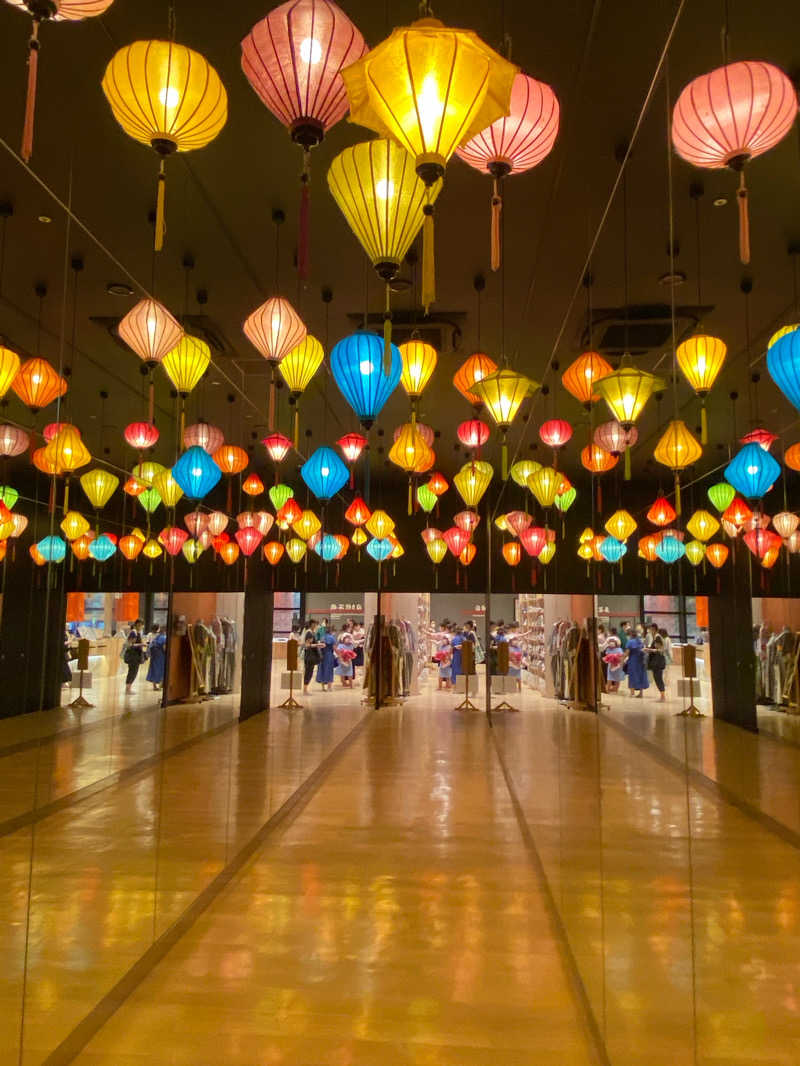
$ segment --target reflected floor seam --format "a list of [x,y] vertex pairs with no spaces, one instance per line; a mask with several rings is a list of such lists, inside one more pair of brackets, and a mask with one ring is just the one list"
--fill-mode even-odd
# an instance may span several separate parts
[[93,798],[103,792],[152,769],[168,759],[183,753],[205,740],[214,738],[237,725],[241,724],[238,718],[234,719],[182,741],[172,747],[153,754],[139,761],[40,807],[32,809],[0,823],[0,839],[21,829],[38,823],[49,817]]
[[[38,737],[32,737],[4,747],[0,748],[0,759],[34,749],[38,746],[95,732],[121,719],[121,714],[115,713],[87,723],[72,726]],[[160,711],[165,712],[168,708],[156,707],[136,708],[137,719]]]
[[705,791],[718,801],[728,804],[758,823],[765,829],[796,849],[800,849],[800,834],[742,798],[701,771],[687,766],[683,761],[610,716],[599,714],[599,720],[610,727],[630,743],[668,769],[683,777],[687,775],[694,786]]
[[535,872],[548,914],[555,941],[558,945],[563,965],[584,1025],[587,1042],[598,1066],[613,1066],[578,965],[562,918],[533,835],[527,820],[503,752],[500,746],[496,727],[490,722],[489,731],[521,836]]
[[60,1044],[42,1061],[42,1066],[68,1066],[80,1053],[153,970],[179,942],[278,828],[286,828],[305,808],[345,753],[361,735],[375,714],[374,707],[366,713],[300,785],[271,816],[179,917],[145,952]]

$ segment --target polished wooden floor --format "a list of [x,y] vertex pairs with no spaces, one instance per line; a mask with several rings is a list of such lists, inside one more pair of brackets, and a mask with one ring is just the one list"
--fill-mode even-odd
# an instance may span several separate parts
[[313,693],[293,714],[277,710],[238,725],[232,700],[161,711],[145,688],[127,701],[111,691],[80,721],[65,711],[0,722],[0,949],[0,1063],[99,1066],[406,1066],[583,1066],[796,1066],[800,1059],[800,746],[790,718],[768,735],[750,735],[710,719],[674,719],[675,706],[612,696],[600,717],[567,709],[529,693],[513,699],[522,712],[495,716],[492,730],[481,713],[456,713],[457,696],[428,690],[400,706],[369,713],[355,692]]

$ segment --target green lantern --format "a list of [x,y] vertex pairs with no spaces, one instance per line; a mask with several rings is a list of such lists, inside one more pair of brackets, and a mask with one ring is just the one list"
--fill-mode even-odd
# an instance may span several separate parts
[[153,488],[148,488],[137,497],[138,500],[148,514],[153,513],[162,502],[161,497],[157,490]]
[[707,494],[711,502],[720,514],[726,510],[736,495],[736,491],[732,485],[726,481],[716,483],[709,487]]
[[9,510],[13,509],[19,497],[17,490],[10,486],[0,486],[0,500]]
[[556,496],[554,503],[556,508],[563,513],[566,513],[574,502],[577,496],[577,491],[574,487],[570,487],[566,492]]
[[280,510],[289,499],[294,497],[294,491],[290,486],[280,483],[271,487],[268,492],[270,500],[276,512]]
[[438,498],[434,492],[425,485],[422,485],[417,488],[417,500],[420,506],[425,513],[430,513],[435,506]]

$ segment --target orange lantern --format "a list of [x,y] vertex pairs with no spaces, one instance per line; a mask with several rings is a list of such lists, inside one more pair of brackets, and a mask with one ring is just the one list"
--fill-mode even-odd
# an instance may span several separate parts
[[365,501],[357,496],[348,507],[344,515],[346,521],[356,526],[361,526],[368,521],[371,516],[371,512]]
[[800,471],[800,442],[799,442],[792,445],[785,451],[784,460],[787,466],[796,471]]
[[431,477],[427,483],[427,488],[438,497],[442,495],[448,490],[449,486],[448,482],[441,473],[435,472]]
[[484,353],[478,352],[468,357],[453,377],[453,383],[456,388],[469,403],[476,407],[480,407],[483,401],[481,397],[471,391],[474,385],[495,372],[498,368],[496,363]]
[[729,548],[723,543],[716,542],[706,546],[706,556],[711,564],[716,568],[722,567],[726,561],[729,555]]
[[508,565],[512,566],[516,566],[520,563],[522,555],[521,544],[517,541],[509,541],[504,544],[502,548],[502,553],[504,558]]
[[36,357],[27,360],[20,369],[11,384],[12,389],[32,413],[36,413],[67,392],[67,382],[57,372],[47,360]]
[[467,566],[471,564],[475,557],[477,550],[476,546],[470,541],[462,550],[459,556],[459,561],[462,565]]
[[613,372],[613,368],[598,352],[588,351],[580,356],[570,365],[562,376],[562,384],[585,408],[589,409],[593,403],[600,399],[599,394],[594,394],[593,387],[595,381]]
[[224,444],[214,453],[213,457],[214,461],[223,473],[229,476],[232,476],[244,470],[248,464],[249,460],[247,452],[242,448],[238,446],[230,444]]
[[660,527],[666,526],[673,522],[677,516],[676,511],[664,496],[660,495],[648,511],[646,517],[650,523]]
[[749,522],[753,515],[752,511],[744,501],[737,495],[725,511],[722,516],[723,521],[727,521],[739,529]]
[[234,541],[226,541],[219,546],[219,554],[225,565],[230,566],[234,564],[238,559],[240,554],[240,549],[238,544]]
[[260,477],[256,473],[252,473],[242,484],[242,491],[251,496],[256,496],[262,494],[265,490],[264,484]]
[[71,544],[71,548],[74,555],[79,561],[83,561],[89,557],[89,548],[95,536],[93,532],[88,532],[74,540]]
[[595,442],[583,448],[581,452],[581,461],[583,466],[592,473],[599,474],[607,472],[615,467],[619,461],[619,457],[615,457]]
[[263,557],[273,566],[277,566],[281,559],[285,550],[283,544],[277,541],[271,541],[263,546]]
[[120,551],[127,560],[132,561],[136,559],[141,552],[144,546],[144,542],[137,536],[131,534],[121,537],[118,547]]

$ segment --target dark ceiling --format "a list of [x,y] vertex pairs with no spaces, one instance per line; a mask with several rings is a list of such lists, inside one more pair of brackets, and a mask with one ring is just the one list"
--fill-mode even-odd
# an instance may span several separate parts
[[[488,271],[489,181],[453,158],[437,208],[438,299],[431,316],[448,343],[421,412],[440,431],[439,464],[449,474],[460,464],[454,428],[471,411],[451,385],[452,374],[478,343],[475,274],[488,275],[481,310],[481,347],[496,358],[504,345],[511,361],[539,381],[554,357],[563,370],[590,341],[616,351],[624,334],[623,188],[612,202],[592,260],[594,317],[587,323],[583,265],[619,172],[618,148],[631,137],[678,7],[675,0],[564,0],[559,4],[437,0],[435,13],[446,22],[472,28],[496,48],[510,34],[515,63],[553,86],[561,100],[562,126],[554,152],[539,168],[505,183],[505,323],[501,314],[502,277]],[[5,148],[0,166],[0,198],[14,206],[5,228],[5,260],[0,289],[0,331],[17,350],[37,351],[38,282],[48,285],[42,319],[41,354],[74,370],[65,414],[82,428],[89,448],[117,464],[135,461],[120,437],[125,423],[144,413],[139,363],[108,331],[137,298],[108,294],[109,282],[151,287],[155,157],[116,126],[99,86],[104,68],[115,49],[136,39],[166,35],[167,0],[117,0],[102,19],[43,27],[35,150],[29,171],[16,156],[22,120],[28,18],[0,2],[0,131]],[[280,235],[280,284],[317,336],[336,342],[365,310],[381,313],[382,290],[327,190],[325,172],[334,153],[371,134],[342,121],[313,154],[311,281],[298,287],[293,267],[301,157],[282,126],[261,104],[239,69],[240,39],[269,8],[253,0],[229,4],[176,0],[177,39],[205,54],[229,90],[229,124],[209,147],[169,161],[167,242],[155,268],[155,290],[172,310],[215,336],[214,365],[190,402],[189,417],[205,416],[243,442],[265,429],[267,368],[240,331],[245,316],[274,290],[275,232],[272,209],[287,213]],[[673,156],[676,267],[688,280],[673,290],[659,280],[670,271],[666,104],[689,79],[720,64],[723,0],[685,0],[666,66],[636,138],[625,176],[634,348],[644,367],[670,371],[669,295],[674,291],[679,331],[698,321],[696,223],[690,184],[699,180],[705,188],[697,203],[701,239],[703,325],[729,343],[729,359],[709,401],[711,441],[699,469],[715,466],[732,435],[730,391],[737,390],[736,425],[741,434],[755,415],[793,442],[795,414],[768,379],[763,359],[766,338],[792,309],[792,263],[787,247],[800,236],[798,131],[749,168],[754,261],[746,271],[738,262],[734,174],[694,170]],[[730,58],[760,58],[791,71],[798,65],[796,0],[775,0],[758,5],[730,0]],[[327,375],[319,374],[302,405],[303,425],[313,431],[312,444],[334,439],[357,422]],[[343,6],[371,45],[416,16],[416,4],[345,0]],[[525,450],[536,440],[535,425],[554,411],[577,423],[584,413],[560,387],[536,402]],[[673,402],[669,394],[643,417],[634,470],[650,460],[660,417],[669,418]],[[163,438],[155,457],[169,462],[174,407],[166,377],[159,372],[156,401]],[[379,421],[387,432],[406,418],[407,400],[398,388]],[[85,264],[77,279],[77,355],[71,349],[74,256]],[[690,426],[698,422],[697,405],[681,379],[678,398]],[[752,279],[750,352],[746,350],[744,275]],[[32,418],[13,395],[3,417],[30,426]],[[407,318],[414,314],[413,287],[395,296],[395,308]],[[572,471],[587,431],[581,428],[564,459]],[[322,287],[334,291],[327,326]],[[38,416],[38,427],[56,417],[54,406]],[[749,380],[754,369],[763,375],[756,391]],[[54,196],[72,206],[72,223]],[[267,466],[262,447],[257,445],[258,466]],[[280,401],[287,430],[285,392]]]

